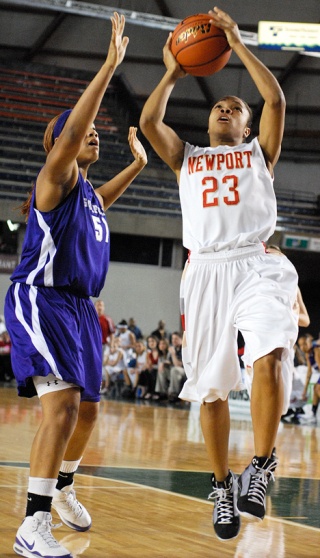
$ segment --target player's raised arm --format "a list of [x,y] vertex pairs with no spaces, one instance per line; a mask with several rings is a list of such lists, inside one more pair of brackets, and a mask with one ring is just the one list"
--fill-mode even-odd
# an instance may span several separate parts
[[270,172],[275,165],[280,154],[284,128],[285,110],[285,100],[283,92],[276,78],[262,62],[244,45],[237,25],[228,14],[216,7],[208,12],[212,17],[212,22],[218,27],[224,30],[230,46],[244,64],[255,84],[265,102],[260,120],[259,133],[259,142],[271,167]]
[[115,202],[128,187],[134,179],[141,171],[147,163],[147,156],[143,146],[137,137],[137,128],[133,127],[129,128],[128,140],[131,151],[134,158],[134,161],[109,181],[98,188],[95,191],[101,201],[102,207],[106,210]]
[[160,157],[176,174],[179,173],[183,159],[184,144],[175,131],[164,123],[164,118],[168,101],[171,93],[178,79],[186,75],[179,65],[176,61],[170,49],[171,37],[171,32],[163,49],[163,57],[167,70],[164,76],[144,105],[140,119],[140,126],[142,131],[152,146]]
[[112,27],[112,32],[106,61],[85,90],[74,107],[53,147],[48,154],[46,163],[42,169],[37,180],[36,202],[39,210],[49,211],[59,203],[76,184],[78,173],[78,166],[77,159],[84,145],[85,139],[91,129],[104,95],[116,68],[123,60],[129,39],[123,36],[125,21],[124,17],[116,13],[111,19]]

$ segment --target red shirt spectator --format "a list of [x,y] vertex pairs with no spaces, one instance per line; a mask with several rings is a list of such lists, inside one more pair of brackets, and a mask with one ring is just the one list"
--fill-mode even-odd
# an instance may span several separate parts
[[115,329],[115,325],[111,317],[105,314],[105,303],[101,300],[97,300],[95,303],[95,307],[97,312],[100,324],[102,335],[102,346],[108,345],[112,345],[114,337]]

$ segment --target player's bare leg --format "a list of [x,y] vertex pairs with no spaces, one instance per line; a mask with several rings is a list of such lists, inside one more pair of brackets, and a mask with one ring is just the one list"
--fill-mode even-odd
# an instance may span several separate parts
[[249,465],[241,475],[239,479],[239,496],[237,505],[241,514],[251,518],[260,520],[264,518],[266,505],[266,491],[278,463],[274,447],[283,408],[284,391],[281,367],[281,359],[282,349],[278,349],[254,362],[254,372],[251,395],[251,412],[254,435],[255,455]]
[[213,472],[211,480],[213,490],[209,497],[209,499],[214,501],[213,519],[213,524],[216,535],[223,540],[235,538],[238,534],[240,529],[240,519],[236,504],[238,492],[238,487],[236,478],[228,468],[228,452],[230,425],[230,418],[228,400],[224,401],[220,399],[212,403],[205,403],[201,405],[200,411],[201,425],[210,462]]
[[17,554],[25,556],[37,555],[41,556],[48,555],[49,550],[51,557],[70,558],[70,552],[54,538],[51,532],[52,525],[51,504],[59,468],[69,440],[76,425],[80,401],[80,389],[72,387],[58,391],[46,393],[40,397],[42,408],[42,420],[33,442],[31,450],[30,469],[26,515],[17,532],[13,548]]
[[281,359],[282,349],[276,349],[275,351],[257,360],[254,364],[254,371],[251,396],[251,412],[254,436],[255,452],[258,456],[270,456],[275,445],[276,438],[281,417],[283,410],[283,399],[284,395],[283,388],[283,383],[281,371]]
[[66,449],[77,423],[80,401],[80,390],[76,388],[69,388],[58,392],[48,393],[40,398],[43,416],[40,426],[35,436],[31,451],[30,464],[30,476],[34,477],[49,478],[56,478],[58,474],[61,462],[65,453]]
[[66,451],[64,456],[64,460],[69,461],[76,461],[82,457],[98,417],[99,407],[99,403],[86,401],[80,403],[77,423],[73,433],[68,443]]
[[219,399],[214,402],[202,404],[200,408],[200,418],[202,431],[211,466],[217,480],[220,481],[224,480],[228,474],[228,453],[230,422],[230,418],[228,400],[224,401]]
[[73,478],[80,462],[98,417],[99,406],[99,402],[84,401],[80,403],[77,423],[66,449],[59,473],[57,486],[53,494],[52,506],[56,511],[64,523],[71,528],[80,531],[85,531],[91,528],[91,519],[90,515],[86,509],[77,499],[74,487]]

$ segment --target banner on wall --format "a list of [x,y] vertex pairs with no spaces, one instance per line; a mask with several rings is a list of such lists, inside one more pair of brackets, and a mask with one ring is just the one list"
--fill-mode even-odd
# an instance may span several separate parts
[[313,251],[320,252],[320,238],[311,238],[309,244],[309,249]]
[[309,246],[310,238],[306,237],[296,236],[290,235],[284,235],[282,243],[282,247],[285,248],[304,250],[308,250]]
[[18,264],[18,255],[0,254],[0,273],[4,273],[11,274],[14,270]]
[[305,250],[309,251],[320,252],[320,238],[316,237],[306,237],[290,235],[284,234],[282,242],[282,247],[287,248],[301,250]]
[[258,44],[259,48],[275,50],[281,50],[313,52],[317,53],[320,52],[320,23],[293,22],[271,21],[258,21]]

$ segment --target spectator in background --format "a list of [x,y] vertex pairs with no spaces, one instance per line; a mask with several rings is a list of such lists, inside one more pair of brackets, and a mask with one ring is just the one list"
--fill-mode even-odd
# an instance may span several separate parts
[[[140,376],[142,372],[147,368],[147,353],[145,343],[141,340],[137,340],[134,345],[134,350],[131,356],[128,360],[127,368],[124,372],[124,378],[126,387],[130,389],[132,393],[139,399],[143,397],[146,391],[145,379],[142,386],[140,383]],[[127,397],[130,391],[127,388],[126,395]]]
[[6,331],[6,328],[4,315],[0,315],[0,334],[1,334]]
[[138,340],[143,339],[143,335],[140,328],[137,326],[134,318],[129,318],[128,325],[128,330],[130,330],[135,336],[136,340]]
[[155,388],[155,392],[152,398],[155,401],[163,400],[168,398],[168,390],[170,383],[170,371],[172,363],[169,351],[169,341],[166,339],[161,339],[158,343],[158,353],[159,351],[158,366],[157,379]]
[[[311,334],[307,333],[308,334],[303,335],[298,338],[298,343],[299,347],[304,354],[307,364],[307,373],[304,390],[303,391],[302,398],[307,401],[307,396],[308,388],[313,371],[314,372],[320,373],[320,340],[315,340]],[[313,389],[312,408],[312,413],[311,418],[313,422],[317,422],[317,412],[320,399],[320,375],[317,384],[316,382]]]
[[158,328],[156,330],[152,331],[151,335],[156,337],[160,340],[161,339],[169,339],[170,341],[170,336],[169,332],[165,329],[165,323],[163,320],[159,320],[158,324]]
[[[115,327],[114,323],[111,317],[106,315],[105,310],[105,306],[104,301],[99,299],[95,303],[95,308],[97,312],[98,317],[101,330],[102,342],[102,360],[103,360],[106,347],[112,346],[114,341]],[[102,364],[102,379],[100,391],[100,394],[105,394],[107,390],[106,389],[106,378],[105,369]]]
[[11,362],[11,342],[9,334],[7,331],[3,331],[0,335],[0,381],[10,382],[14,377]]
[[170,373],[170,381],[168,391],[168,395],[169,401],[174,403],[179,400],[179,394],[186,380],[186,376],[183,365],[182,358],[182,338],[179,332],[172,332],[171,340],[171,344],[168,349],[170,357],[171,362]]
[[307,364],[304,352],[301,350],[297,342],[294,347],[295,354],[294,355],[294,366],[297,367],[301,365],[303,366],[307,366]]
[[158,346],[158,339],[154,336],[150,335],[147,339],[147,368],[142,374],[145,379],[146,383],[146,392],[144,395],[144,399],[148,400],[151,399],[155,392],[156,380],[157,380],[158,366],[159,353]]
[[102,334],[102,354],[104,354],[104,351],[107,345],[112,346],[116,329],[113,319],[105,313],[105,303],[101,300],[97,300],[95,303],[95,307],[97,312]]
[[110,393],[110,388],[112,385],[116,385],[123,381],[123,373],[127,366],[126,358],[124,350],[120,347],[120,341],[119,337],[114,339],[112,346],[107,346],[104,353],[103,364],[104,371],[103,372],[104,378],[100,392],[102,394],[106,394]]
[[237,343],[238,349],[238,357],[240,366],[242,369],[244,365],[243,364],[242,357],[244,354],[244,352],[245,346],[243,337],[240,331],[238,331]]
[[116,335],[120,340],[120,344],[121,348],[125,351],[126,356],[129,360],[135,348],[136,339],[132,331],[128,330],[128,326],[127,322],[123,318],[117,325],[117,331]]

